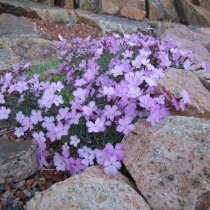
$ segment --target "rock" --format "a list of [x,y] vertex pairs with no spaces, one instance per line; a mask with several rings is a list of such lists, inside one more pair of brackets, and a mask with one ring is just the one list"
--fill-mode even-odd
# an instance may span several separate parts
[[164,14],[164,19],[168,19],[171,22],[179,22],[179,16],[174,5],[174,0],[160,0],[162,4],[165,11]]
[[0,139],[0,172],[1,170],[0,177],[0,183],[8,183],[12,181],[17,182],[25,179],[32,175],[37,171],[38,165],[36,159],[36,152],[37,144],[33,141],[30,139],[24,141],[16,142],[12,142],[11,140],[5,139]]
[[79,0],[79,6],[81,9],[90,10],[94,10],[98,11],[98,2],[100,1],[96,0],[87,0],[89,1],[85,0]]
[[[76,2],[78,1],[70,0],[63,0],[64,4],[63,8],[66,9],[70,10],[68,9],[73,10],[75,6],[76,8],[77,7]],[[75,5],[74,4],[75,2]]]
[[180,21],[185,24],[189,24],[199,26],[210,26],[210,14],[209,10],[206,9],[201,7],[194,4],[189,0],[175,0],[174,3],[177,9],[177,11],[180,17]]
[[159,87],[162,87],[167,93],[172,94],[176,97],[181,97],[181,93],[183,89],[187,90],[188,94],[189,92],[190,99],[192,103],[191,104],[187,104],[184,111],[175,111],[175,109],[170,112],[174,115],[188,116],[199,117],[203,118],[210,119],[210,93],[202,84],[196,75],[195,76],[192,72],[181,69],[169,68],[163,72],[165,72],[165,77],[160,79],[158,82]]
[[170,37],[170,35],[175,36],[179,38],[187,40],[192,42],[198,45],[204,46],[209,43],[210,43],[210,38],[209,33],[210,35],[210,30],[201,28],[198,28],[194,31],[191,30],[184,26],[174,28],[166,29],[161,36],[161,38],[168,36]]
[[54,0],[37,0],[34,2],[42,3],[40,4],[45,4],[49,6],[54,6]]
[[95,209],[99,210],[120,209],[138,209],[150,210],[150,207],[146,203],[142,197],[134,190],[133,185],[128,179],[119,173],[114,176],[109,176],[103,173],[103,169],[99,166],[93,166],[86,169],[86,171],[65,180],[65,181],[55,184],[45,191],[37,194],[26,204],[27,210],[32,210],[49,209],[53,210],[58,209],[66,210],[71,209]]
[[41,19],[45,21],[53,21],[55,20],[54,15],[59,12],[62,12],[63,15],[66,16],[67,20],[69,20],[71,15],[70,11],[67,9],[62,9],[58,7],[51,7],[47,5],[41,4],[27,0],[0,0],[0,14],[3,13],[7,13],[12,14],[16,16],[23,16],[31,18]]
[[[37,31],[36,24],[32,23],[28,21],[14,16],[9,14],[0,14],[0,23],[1,27],[0,36],[0,50],[1,54],[0,61],[0,70],[10,70],[13,65],[22,61],[27,62],[31,62],[34,64],[46,63],[47,61],[46,59],[51,60],[56,58],[57,54],[55,51],[54,43],[48,40],[43,39],[39,38],[39,35]],[[45,60],[42,51],[47,49],[52,53],[47,54],[46,58]]]
[[194,31],[197,33],[205,35],[210,35],[210,28],[206,28],[200,27],[202,28],[198,28]]
[[[177,27],[165,30],[161,35],[161,39],[162,39],[167,36],[171,38],[176,41],[180,42],[185,50],[190,50],[194,52],[195,52],[196,56],[194,57],[201,62],[207,62],[210,58],[210,54],[208,51],[208,43],[210,42],[210,38],[208,34],[208,30],[206,29],[198,28],[194,31],[191,30],[184,26],[179,26],[181,27]],[[202,82],[205,87],[210,91],[210,74],[203,70],[198,70],[200,71],[194,71],[194,72],[199,78]],[[195,69],[194,66],[193,69]]]
[[2,13],[0,16],[0,24],[1,28],[0,33],[0,38],[5,37],[9,37],[9,38],[13,37],[28,36],[38,37],[39,36],[37,30],[36,24],[29,21],[15,16],[10,14]]
[[198,0],[200,1],[200,5],[202,8],[210,10],[210,1],[208,0]]
[[120,11],[120,15],[124,17],[129,18],[135,20],[143,20],[145,18],[146,14],[146,12],[139,9],[135,8],[128,6],[130,7],[125,7]]
[[205,47],[208,51],[210,54],[210,43],[208,43]]
[[120,10],[120,6],[121,0],[99,0],[99,4],[98,9],[99,13],[114,15],[118,14]]
[[148,15],[147,13],[147,18],[148,16],[150,20],[160,20],[164,19],[164,9],[163,5],[160,0],[148,0],[147,3],[148,1],[147,11]]
[[139,190],[146,200],[152,209],[159,210],[167,209],[174,210],[182,209],[189,210],[195,209],[198,210],[207,210],[210,205],[210,168],[209,164],[210,150],[210,120],[200,119],[192,117],[171,116],[165,118],[154,127],[152,127],[145,119],[136,123],[136,129],[137,135],[131,134],[123,139],[122,142],[125,154],[123,162],[134,180]]
[[[138,21],[127,19],[121,17],[108,15],[102,14],[88,14],[84,15],[80,13],[78,16],[78,22],[83,22],[90,25],[94,27],[98,27],[98,28],[102,29],[102,30],[104,34],[108,32],[115,32],[122,34],[124,32],[126,33],[137,32],[138,30],[147,31],[149,30],[150,26],[146,23]],[[160,34],[162,31],[157,29],[153,29],[156,34]]]
[[[1,38],[0,41],[1,51],[0,66],[0,70],[11,70],[11,67],[15,64],[20,62],[21,61],[28,62],[32,62],[33,66],[34,65],[42,63],[45,63],[50,60],[52,60],[56,58],[56,54],[54,51],[55,48],[53,42],[44,39],[33,37],[27,37],[21,36],[23,37],[10,39],[11,38]],[[42,51],[48,49],[51,53],[47,55],[46,60],[44,57],[44,53],[43,55]]]
[[126,0],[121,0],[120,6],[120,10],[121,9],[125,7],[133,7],[141,10],[146,11],[146,4],[145,0],[128,0],[130,1]]

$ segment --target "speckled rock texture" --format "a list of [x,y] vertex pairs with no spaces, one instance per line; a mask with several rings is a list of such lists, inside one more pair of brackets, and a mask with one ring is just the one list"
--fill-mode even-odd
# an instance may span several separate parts
[[125,7],[132,7],[137,8],[141,10],[144,10],[145,12],[146,8],[146,4],[145,0],[121,0],[120,6],[120,10],[121,9]]
[[[170,29],[166,29],[161,35],[161,39],[165,38],[167,36],[171,38],[175,41],[177,41],[181,43],[182,47],[186,50],[190,50],[194,52],[196,56],[195,56],[198,61],[203,62],[207,62],[210,58],[210,47],[209,49],[210,43],[210,28],[205,28],[199,27],[195,29],[195,31],[191,30],[184,26],[179,25],[181,26],[177,27],[171,28]],[[201,71],[194,71],[194,72],[199,78],[205,87],[210,91],[210,74],[203,70],[199,70]],[[196,66],[192,66],[192,70],[194,70]]]
[[[36,64],[45,63],[50,60],[57,58],[57,54],[55,50],[54,42],[40,38],[37,32],[36,25],[33,23],[23,19],[21,19],[12,15],[4,13],[0,15],[0,55],[1,53],[0,60],[0,70],[11,70],[13,65],[22,61],[25,62],[32,62],[32,64]],[[51,53],[45,56],[44,57],[43,51],[47,49],[50,50]]]
[[11,182],[11,181],[18,182],[23,180],[34,174],[37,170],[38,166],[36,158],[36,152],[37,144],[33,141],[30,139],[24,141],[16,142],[12,142],[11,140],[7,139],[1,139],[0,137],[0,184]]
[[[210,43],[210,38],[209,33],[210,35],[210,30],[209,28],[203,29],[205,28],[198,28],[194,31],[191,30],[184,26],[181,26],[179,27],[167,29],[164,32],[161,36],[162,37],[168,36],[172,35],[182,39],[185,39],[191,41],[196,44],[199,45],[204,46],[209,43]],[[201,31],[200,32],[200,33],[197,32]]]
[[62,182],[53,185],[52,187],[45,191],[37,194],[35,196],[32,200],[27,203],[27,210],[42,210],[46,209],[55,210],[59,209],[66,210],[74,209],[81,210],[83,209],[88,210],[136,210],[149,210],[151,209],[144,200],[134,189],[132,185],[128,179],[119,173],[114,176],[109,176],[103,173],[103,167],[97,166],[93,166],[86,169],[86,171],[78,175],[76,175]]
[[[107,32],[122,33],[122,28],[125,33],[129,33],[136,32],[140,30],[144,31],[148,31],[150,27],[146,22],[142,22],[134,20],[126,19],[122,17],[110,15],[100,14],[83,14],[79,13],[75,12],[78,16],[79,22],[82,22],[91,25],[91,26],[100,28],[105,33]],[[154,33],[157,34],[159,34],[163,31],[156,29],[154,29]]]
[[164,13],[165,13],[163,5],[161,1],[159,0],[149,0],[147,1],[148,7],[147,5],[148,9],[148,13],[147,16],[148,16],[150,20],[163,20],[164,18]]
[[120,15],[124,17],[129,18],[135,20],[143,20],[145,18],[146,14],[146,12],[142,10],[132,7],[128,6],[130,7],[125,7],[120,11]]
[[[27,62],[32,62],[32,64],[37,65],[35,64],[45,63],[50,60],[55,59],[57,54],[54,51],[55,48],[53,42],[44,39],[33,37],[27,37],[21,36],[23,37],[9,39],[5,37],[0,39],[1,52],[0,65],[0,70],[10,70],[13,65],[22,61]],[[48,55],[47,56],[46,60],[43,53],[43,51],[47,49],[49,50],[53,53]]]
[[[195,0],[194,1],[188,0],[175,0],[174,3],[175,6],[180,17],[180,19],[182,23],[187,24],[199,26],[203,27],[204,26],[210,26],[210,13],[207,7],[205,8],[194,4],[192,3],[197,1]],[[205,1],[207,0],[203,0]]]
[[174,4],[174,0],[160,0],[164,8],[164,12],[165,10],[164,14],[165,18],[166,18],[171,21],[173,22],[177,22],[179,21],[179,17],[175,7]]
[[190,117],[174,116],[166,117],[166,118],[155,126],[153,127],[145,120],[136,123],[136,129],[137,135],[131,134],[123,139],[122,142],[125,153],[125,157],[123,161],[130,174],[133,178],[139,190],[145,198],[152,209],[157,210],[208,210],[210,205],[210,121],[208,120]]
[[184,116],[190,116],[194,117],[210,119],[210,93],[202,84],[198,77],[191,72],[182,69],[168,68],[165,72],[165,77],[160,79],[158,82],[159,87],[161,87],[168,93],[172,94],[177,98],[181,97],[181,93],[184,88],[189,94],[191,102],[191,104],[187,104],[184,111],[180,110],[181,111],[176,111],[175,109],[171,111],[171,114],[175,115]]
[[121,0],[99,0],[98,10],[99,12],[100,13],[112,15],[116,15],[118,14],[120,10],[120,6]]

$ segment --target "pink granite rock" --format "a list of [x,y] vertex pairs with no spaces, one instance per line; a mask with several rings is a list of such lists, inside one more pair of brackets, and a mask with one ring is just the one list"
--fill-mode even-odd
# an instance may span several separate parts
[[23,180],[34,174],[38,169],[38,164],[36,158],[36,154],[37,144],[36,142],[31,140],[32,139],[26,139],[28,140],[18,142],[14,142],[8,139],[4,139],[0,138],[0,184],[5,183],[12,182],[10,181],[18,182]]
[[202,84],[196,75],[189,71],[183,70],[182,69],[168,68],[165,72],[165,77],[160,79],[158,82],[158,87],[162,87],[166,92],[172,94],[176,97],[181,97],[181,93],[184,88],[189,94],[192,104],[187,104],[184,111],[176,111],[175,109],[170,112],[174,115],[199,117],[203,118],[210,119],[210,93]]
[[207,210],[210,205],[210,121],[191,117],[171,116],[166,118],[154,127],[153,127],[145,120],[136,123],[136,131],[137,135],[131,134],[123,139],[122,142],[125,154],[123,162],[134,180],[139,190],[153,209],[158,210],[196,210]]
[[[196,0],[175,0],[174,3],[181,20],[182,23],[186,23],[191,25],[200,26],[205,26],[209,27],[210,25],[210,13],[208,9],[207,8],[203,8],[197,5],[193,4]],[[205,1],[207,0],[203,0]]]
[[160,20],[164,19],[164,8],[161,2],[162,1],[157,0],[159,1],[155,0],[149,0],[147,1],[148,7],[147,5],[148,9],[148,13],[147,16],[148,16],[150,20]]
[[138,210],[149,210],[151,209],[144,200],[137,192],[133,187],[133,184],[125,177],[119,173],[114,176],[109,176],[103,173],[103,167],[97,166],[93,166],[86,169],[86,171],[78,175],[76,175],[64,181],[55,184],[47,190],[43,192],[36,194],[34,198],[29,202],[27,204],[27,210],[43,210],[47,209],[54,210],[60,209],[65,210],[76,209],[81,210],[79,209],[109,210],[113,209],[120,210],[131,210],[129,209]]
[[[210,51],[208,48],[210,41],[210,36],[208,35],[207,34],[209,30],[200,28],[200,30],[198,29],[194,32],[190,30],[183,26],[179,27],[178,27],[165,30],[161,35],[161,39],[165,38],[167,36],[171,38],[175,41],[177,41],[181,43],[182,47],[186,50],[190,50],[194,52],[196,56],[195,56],[197,60],[201,62],[205,62],[209,60],[210,58]],[[202,82],[205,87],[210,91],[210,74],[209,74],[204,71],[195,71],[194,73],[197,75]],[[195,69],[194,67],[191,69]]]
[[130,7],[128,6],[132,7],[137,8],[141,10],[145,10],[145,4],[146,4],[145,0],[121,0],[120,6],[120,10],[121,9],[125,7]]
[[135,20],[143,20],[145,18],[146,14],[146,12],[136,8],[132,7],[128,6],[130,7],[125,7],[120,11],[120,15],[124,17],[129,18]]
[[197,33],[205,35],[210,35],[210,28],[208,28],[210,27],[206,28],[200,27],[202,28],[198,28],[194,31]]
[[[174,28],[166,29],[162,35],[161,33],[161,38],[172,35],[177,37],[183,39],[190,41],[198,45],[204,46],[209,43],[210,43],[210,37],[208,33],[210,33],[209,30],[205,29],[201,29],[201,28],[196,30],[196,32],[193,31],[184,26]],[[202,31],[203,33],[204,34],[199,33],[195,33],[198,31]],[[205,35],[204,33],[205,30]]]
[[121,0],[100,0],[99,3],[98,10],[99,8],[99,13],[109,14],[111,15],[115,15],[119,13]]

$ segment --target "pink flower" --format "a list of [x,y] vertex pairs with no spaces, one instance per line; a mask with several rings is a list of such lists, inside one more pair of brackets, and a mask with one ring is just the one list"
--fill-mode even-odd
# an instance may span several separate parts
[[53,116],[49,116],[51,117],[44,117],[44,122],[42,123],[42,127],[47,129],[52,126],[55,126],[54,121],[55,120]]
[[69,125],[74,124],[79,124],[79,120],[82,115],[81,113],[77,113],[74,109],[69,113],[69,118],[70,120],[68,122]]
[[49,139],[50,137],[50,141],[53,142],[57,139],[57,135],[56,137],[57,131],[55,131],[55,126],[50,126],[46,129],[48,129],[48,133],[47,131],[46,135]]
[[16,92],[17,90],[20,94],[21,93],[26,90],[28,89],[27,83],[24,81],[18,81],[16,85]]
[[184,89],[181,93],[181,94],[183,98],[183,101],[186,105],[186,103],[191,104],[191,102],[188,92],[185,90]]
[[87,166],[83,164],[82,163],[81,159],[79,158],[76,159],[76,160],[73,158],[69,158],[67,170],[69,170],[72,176],[80,173],[85,170],[85,169]]
[[96,160],[99,165],[103,165],[104,161],[107,159],[107,155],[105,151],[103,150],[97,150],[96,153]]
[[30,118],[33,124],[37,124],[39,122],[43,121],[43,117],[40,115],[42,114],[40,110],[35,111],[37,110],[33,110],[32,109]]
[[80,140],[77,136],[76,134],[75,136],[71,136],[70,138],[71,140],[70,141],[70,145],[73,145],[74,147],[78,147],[77,146],[80,141]]
[[37,133],[39,132],[34,132],[32,135],[36,142],[38,143],[39,147],[45,149],[46,147],[46,143],[45,145],[46,139],[44,136],[44,134],[41,130],[41,132]]
[[67,120],[68,119],[70,118],[70,115],[68,111],[69,111],[69,108],[67,107],[63,108],[61,108],[59,109],[59,113],[56,117],[57,120],[60,121],[63,119]]
[[11,112],[11,111],[8,107],[8,110],[6,107],[2,106],[0,108],[0,120],[7,119],[8,119],[9,115]]
[[17,114],[16,112],[16,120],[17,122],[22,123],[25,116],[23,115],[21,111],[20,110]]
[[105,117],[101,117],[103,118],[97,118],[95,122],[96,123],[90,122],[92,121],[87,121],[86,124],[87,128],[88,126],[88,130],[89,134],[91,132],[103,132],[105,129],[105,125],[104,127],[105,123]]
[[118,111],[118,107],[115,105],[113,106],[107,105],[106,104],[103,112],[103,115],[112,121],[114,120],[115,116],[118,116],[122,114],[120,113],[122,112]]
[[1,92],[0,94],[0,104],[4,104],[5,103],[4,96]]
[[18,138],[22,136],[24,136],[24,132],[22,127],[15,127],[15,132],[14,133]]
[[110,174],[114,175],[117,174],[118,170],[116,169],[119,169],[121,167],[121,163],[118,161],[117,160],[115,156],[111,156],[109,160],[105,160],[103,166],[104,164],[104,171],[106,174]]
[[53,102],[56,106],[60,106],[59,105],[64,103],[64,102],[61,95],[54,95]]
[[124,118],[120,118],[119,121],[119,125],[117,127],[117,131],[119,132],[123,132],[126,136],[130,133],[129,132],[135,129],[135,125],[133,124],[131,124],[133,119],[134,118],[130,117],[125,116]]

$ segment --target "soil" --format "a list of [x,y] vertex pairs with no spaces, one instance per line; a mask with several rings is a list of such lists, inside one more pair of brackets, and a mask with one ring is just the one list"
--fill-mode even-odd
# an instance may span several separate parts
[[91,39],[97,39],[102,36],[103,36],[102,31],[101,29],[95,28],[86,24],[82,23],[75,23],[71,26],[68,26],[67,28],[67,24],[62,23],[57,24],[52,22],[46,22],[42,20],[28,18],[24,17],[19,17],[28,20],[32,22],[36,23],[39,34],[40,32],[41,38],[47,39],[52,41],[57,40],[59,40],[58,35],[59,37],[59,34],[64,38],[68,40],[70,40],[73,38],[77,38],[77,37],[86,39],[89,35],[91,35]]

